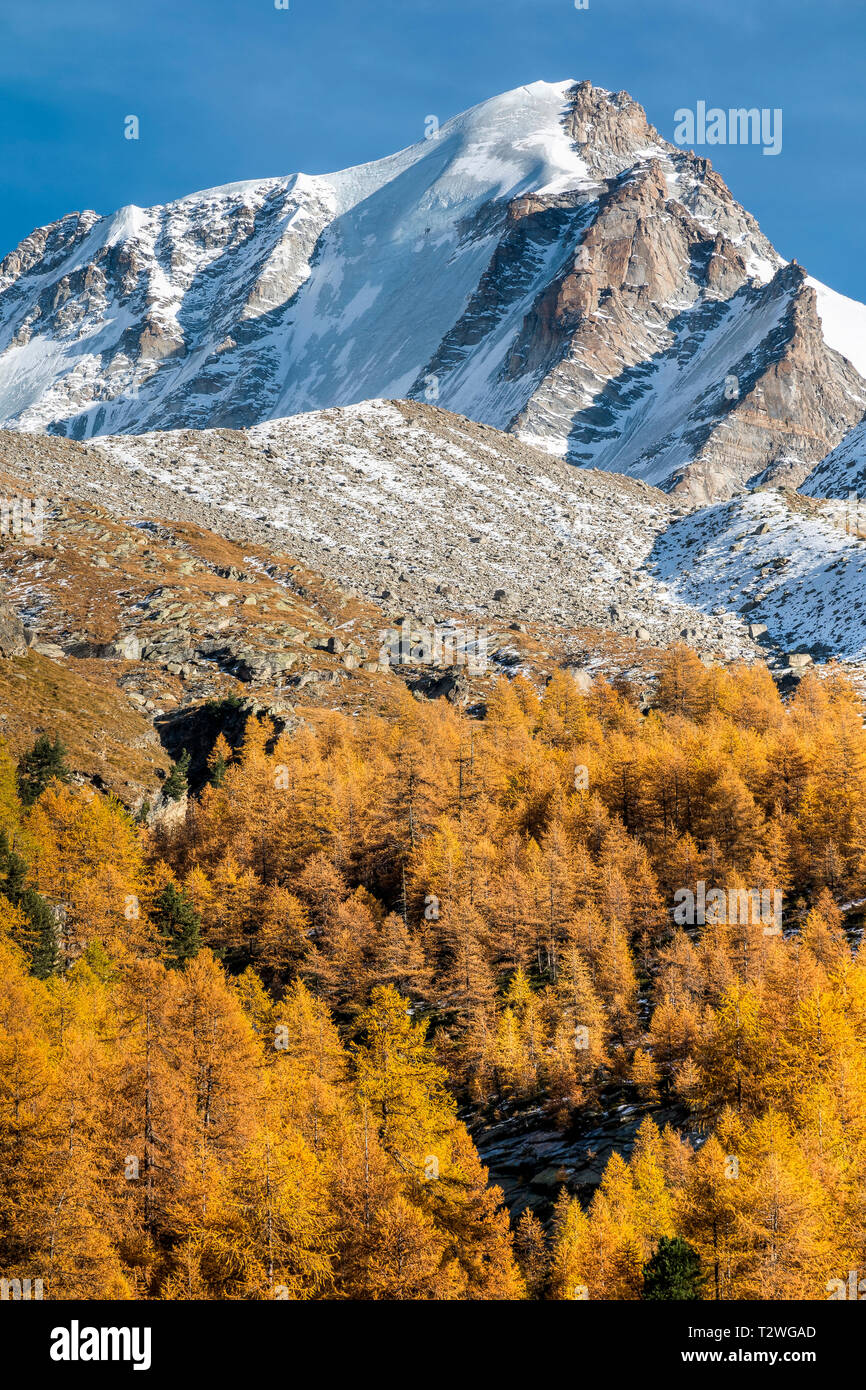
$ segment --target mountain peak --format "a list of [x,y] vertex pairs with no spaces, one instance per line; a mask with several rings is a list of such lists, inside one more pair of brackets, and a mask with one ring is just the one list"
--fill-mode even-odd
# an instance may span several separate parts
[[603,177],[610,177],[620,172],[641,155],[674,153],[674,147],[665,142],[648,121],[643,107],[625,91],[612,93],[585,80],[571,85],[567,91],[568,113],[565,120],[566,131],[590,170]]
[[847,354],[830,353],[824,340],[859,337],[835,301],[803,291],[804,271],[784,263],[708,162],[663,140],[631,95],[568,79],[528,84],[490,98],[438,126],[430,120],[424,139],[386,158],[326,175],[295,175],[230,184],[148,209],[130,205],[107,217],[76,213],[34,233],[0,266],[0,425],[79,438],[169,428],[252,425],[262,420],[377,398],[419,399],[505,430],[578,464],[627,473],[698,497],[729,495],[793,454],[803,477],[860,417],[865,389]]

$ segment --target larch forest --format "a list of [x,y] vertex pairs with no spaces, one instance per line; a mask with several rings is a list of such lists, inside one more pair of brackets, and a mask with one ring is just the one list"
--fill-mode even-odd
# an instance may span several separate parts
[[[677,1278],[693,1266],[694,1296],[709,1300],[814,1298],[865,1261],[862,1174],[866,1160],[866,965],[844,907],[866,897],[866,736],[860,699],[843,673],[808,674],[784,703],[765,667],[708,668],[682,645],[665,653],[654,708],[641,714],[627,681],[598,682],[585,694],[562,672],[539,694],[522,676],[496,685],[484,720],[404,694],[387,714],[356,719],[326,709],[290,736],[252,718],[238,750],[217,738],[205,784],[170,833],[137,821],[111,795],[71,782],[56,743],[19,759],[0,755],[0,949],[5,987],[0,1005],[0,1225],[4,1266],[44,1281],[52,1299],[234,1299],[641,1300],[666,1250]],[[501,1116],[541,1112],[561,1133],[575,1130],[618,1098],[643,1113],[630,1154],[613,1153],[588,1203],[561,1184],[546,1206],[508,1213],[472,1138]],[[786,927],[708,907],[702,924],[678,923],[671,904],[678,885],[782,890]]]

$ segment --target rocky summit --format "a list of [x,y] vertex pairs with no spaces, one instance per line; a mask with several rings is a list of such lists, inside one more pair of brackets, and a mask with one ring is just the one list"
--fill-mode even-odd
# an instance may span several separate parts
[[631,96],[569,81],[533,84],[482,102],[399,154],[333,175],[294,175],[228,185],[152,208],[126,207],[111,215],[77,211],[31,234],[0,264],[0,421],[8,428],[84,438],[163,429],[240,428],[282,417],[383,398],[422,400],[506,432],[575,464],[629,475],[701,503],[720,501],[767,481],[796,488],[861,419],[866,408],[866,311],[782,260],[706,159],[662,140]]

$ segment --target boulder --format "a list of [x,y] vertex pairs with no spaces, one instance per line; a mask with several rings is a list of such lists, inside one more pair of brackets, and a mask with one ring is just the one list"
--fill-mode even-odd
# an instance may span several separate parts
[[133,632],[121,632],[111,643],[105,644],[106,648],[104,655],[108,658],[113,658],[131,661],[137,661],[141,659],[142,644],[137,634]]
[[234,653],[233,671],[238,679],[245,682],[258,684],[270,682],[293,665],[297,659],[296,654],[288,654],[276,651],[258,651],[242,648]]

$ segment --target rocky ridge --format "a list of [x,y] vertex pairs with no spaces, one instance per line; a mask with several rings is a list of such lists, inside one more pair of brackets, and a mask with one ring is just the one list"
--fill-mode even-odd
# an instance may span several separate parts
[[643,567],[658,537],[682,509],[645,483],[573,468],[505,434],[416,402],[371,402],[360,406],[270,422],[247,431],[182,431],[102,438],[85,445],[11,433],[1,436],[0,456],[35,485],[61,486],[72,474],[66,455],[75,454],[75,490],[134,517],[163,516],[207,527],[246,547],[286,550],[343,591],[377,605],[386,629],[405,614],[430,626],[457,618],[479,628],[518,622],[564,629],[590,628],[659,646],[684,636],[707,651],[731,656],[760,654],[737,615],[685,604]]
[[[864,541],[839,506],[771,486],[711,507],[692,509],[640,481],[573,467],[508,435],[420,402],[376,402],[269,422],[246,431],[179,431],[104,438],[84,443],[12,432],[0,433],[0,460],[29,492],[62,491],[113,510],[141,541],[158,517],[169,527],[203,528],[232,550],[234,569],[274,590],[261,599],[273,611],[281,575],[283,604],[331,593],[332,634],[348,622],[346,604],[365,612],[363,650],[353,654],[361,667],[377,663],[384,638],[406,620],[426,629],[453,624],[467,631],[490,630],[493,652],[536,632],[540,648],[648,652],[682,639],[711,659],[768,658],[783,666],[787,652],[858,662],[866,656],[866,620],[859,595],[866,584]],[[193,681],[220,665],[246,682],[272,683],[294,646],[279,629],[258,628],[263,650],[244,656],[244,633],[234,625],[225,637],[229,614],[261,614],[254,606],[219,608],[212,574],[184,577],[177,593],[165,579],[163,612],[180,611],[196,585],[200,637],[141,634],[140,640]]]

